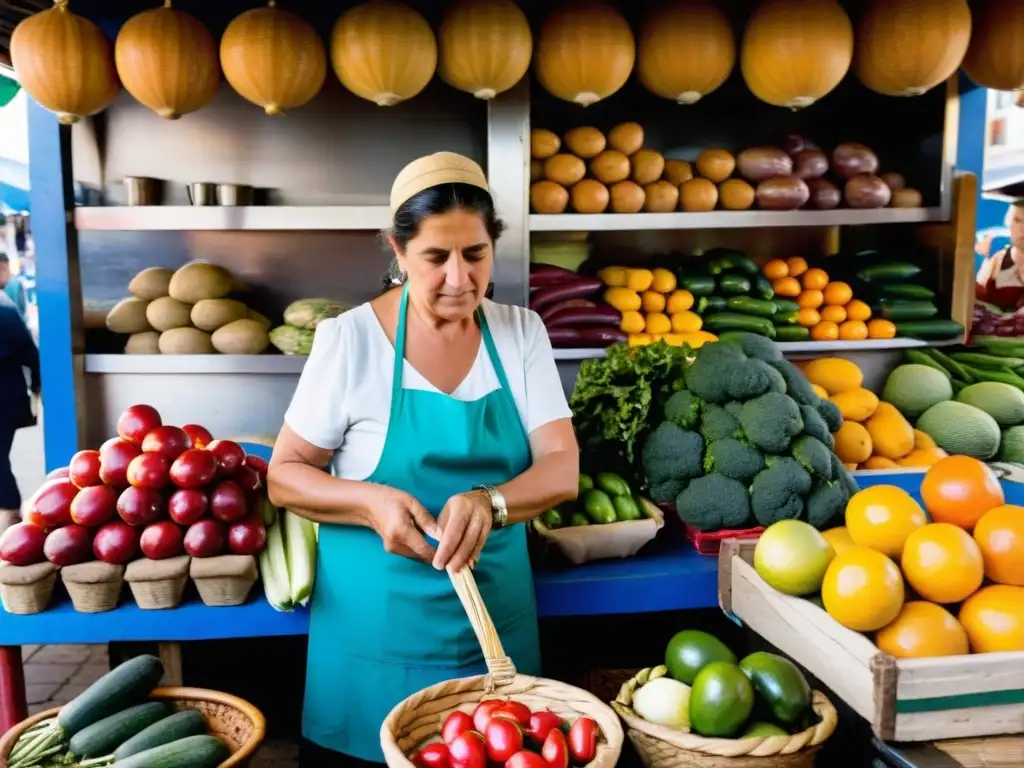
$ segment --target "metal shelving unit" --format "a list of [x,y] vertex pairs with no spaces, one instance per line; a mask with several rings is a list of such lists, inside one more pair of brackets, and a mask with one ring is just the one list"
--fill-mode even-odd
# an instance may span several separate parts
[[363,231],[384,229],[390,225],[390,211],[387,205],[370,205],[366,206],[253,206],[237,207],[215,206],[127,206],[77,207],[74,218],[76,228],[83,231],[191,231],[230,230]]
[[[934,347],[951,346],[960,343],[958,339],[939,341],[929,341],[907,338],[898,338],[886,340],[842,341],[828,342],[813,341],[799,342],[778,342],[777,346],[786,355],[828,352],[833,353],[853,353],[884,350],[897,350]],[[605,357],[605,349],[554,349],[554,358],[559,361],[570,361]]]

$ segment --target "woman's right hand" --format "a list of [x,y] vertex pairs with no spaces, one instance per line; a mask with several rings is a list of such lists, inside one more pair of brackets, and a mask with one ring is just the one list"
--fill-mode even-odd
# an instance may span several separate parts
[[385,551],[411,559],[431,564],[437,552],[426,540],[424,534],[436,540],[440,538],[437,527],[437,522],[421,503],[412,496],[397,489],[382,487],[379,501],[375,501],[370,511],[370,521],[373,528],[381,538]]

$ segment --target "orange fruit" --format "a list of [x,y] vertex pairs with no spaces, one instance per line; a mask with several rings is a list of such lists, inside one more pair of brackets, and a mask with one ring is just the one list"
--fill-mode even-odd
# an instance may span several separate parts
[[898,567],[891,559],[874,550],[858,546],[846,550],[835,557],[826,572],[821,590],[823,604],[826,610],[838,623],[852,630],[864,632],[876,631],[893,621],[899,613],[904,601],[904,583]]
[[820,310],[821,318],[824,320],[833,322],[837,324],[845,322],[847,318],[845,307],[829,303],[829,305],[824,307]]
[[764,276],[770,280],[776,280],[790,276],[788,264],[783,259],[773,259],[764,264],[763,271]]
[[786,260],[789,276],[794,277],[798,277],[804,274],[808,269],[808,265],[805,259],[798,257],[791,257]]
[[974,528],[974,538],[981,550],[984,562],[985,574],[989,579],[1000,584],[1024,587],[1024,507],[1012,505],[1003,505],[990,510],[983,515]]
[[1005,497],[1001,484],[992,469],[979,460],[965,456],[951,456],[941,460],[929,469],[922,482],[921,493],[925,506],[934,522],[948,522],[970,531],[986,512],[1005,503]]
[[840,554],[848,549],[855,547],[856,545],[845,526],[839,526],[822,532],[822,535],[825,539],[833,548],[836,554]]
[[959,620],[967,632],[972,651],[978,653],[1024,651],[1024,587],[1001,585],[991,585],[980,590],[969,598],[960,609]]
[[806,271],[803,275],[802,283],[805,290],[812,290],[823,291],[829,283],[829,276],[825,271],[819,268],[813,268]]
[[792,277],[786,277],[774,280],[772,286],[774,293],[777,295],[791,298],[799,296],[801,292],[801,287],[799,281]]
[[891,339],[895,338],[897,331],[894,323],[888,320],[879,318],[870,320],[867,326],[870,339]]
[[852,300],[846,304],[847,315],[850,320],[858,320],[864,322],[868,321],[871,317],[872,313],[870,306],[862,300]]
[[798,323],[804,327],[812,327],[822,320],[819,313],[815,308],[801,308],[798,313]]
[[865,340],[868,336],[868,331],[864,322],[860,320],[850,319],[839,325],[839,337],[843,340]]
[[906,491],[892,485],[877,485],[863,489],[851,498],[846,509],[846,525],[853,540],[858,546],[867,547],[891,557],[899,557],[909,536],[928,523],[923,509]]
[[977,543],[963,529],[948,523],[933,523],[915,530],[906,540],[901,561],[904,577],[917,594],[929,601],[947,604],[963,601],[979,589],[984,579],[984,569],[982,553]]
[[833,305],[845,305],[851,301],[853,297],[853,291],[849,284],[839,281],[828,283],[824,290],[825,299],[826,303]]
[[797,298],[797,304],[802,308],[810,308],[817,309],[824,303],[823,293],[819,290],[803,290]]
[[811,329],[811,338],[816,341],[833,341],[837,340],[839,335],[838,331],[838,327],[834,322],[826,321],[821,321]]
[[925,601],[910,601],[905,604],[896,619],[877,633],[875,643],[880,650],[897,658],[920,658],[961,655],[970,653],[967,632],[954,616],[940,606]]

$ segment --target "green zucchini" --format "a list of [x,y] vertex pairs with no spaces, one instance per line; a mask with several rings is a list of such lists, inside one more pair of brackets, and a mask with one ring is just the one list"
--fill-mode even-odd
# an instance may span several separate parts
[[206,734],[207,725],[202,713],[194,709],[187,709],[164,718],[149,726],[118,746],[113,755],[116,761],[123,760],[137,753],[191,736]]
[[718,281],[718,291],[723,294],[734,295],[746,294],[750,293],[752,287],[751,282],[747,277],[739,275],[728,275],[721,275]]
[[732,270],[743,272],[751,276],[759,275],[760,271],[756,263],[745,254],[737,250],[722,248],[715,248],[705,254],[708,259],[709,271],[714,275],[719,275]]
[[933,303],[925,301],[902,301],[879,305],[873,308],[873,312],[878,316],[894,321],[909,321],[930,320],[938,314],[938,309]]
[[745,331],[765,336],[772,339],[776,338],[776,329],[770,320],[762,317],[736,313],[717,313],[704,318],[704,329],[712,332],[727,331]]
[[710,295],[708,296],[702,296],[697,300],[696,309],[697,314],[703,315],[710,313],[726,311],[728,308],[727,300],[723,297]]
[[728,309],[740,313],[772,318],[777,313],[777,306],[773,301],[754,298],[747,296],[734,296],[727,299],[727,303]]
[[801,307],[794,301],[777,297],[776,297],[773,299],[777,306],[777,312],[780,314],[787,314],[798,313]]
[[924,286],[906,283],[908,284],[884,284],[879,286],[880,292],[880,298],[899,299],[933,300],[936,295],[934,291]]
[[209,735],[194,735],[137,753],[123,760],[119,760],[114,764],[120,768],[215,768],[230,755],[230,750],[220,739]]
[[927,340],[942,340],[949,339],[963,334],[964,326],[953,320],[934,319],[936,320],[912,321],[894,321],[899,336]]
[[770,281],[761,274],[752,278],[753,282],[753,294],[757,297],[766,300],[770,300],[774,298],[775,294]]
[[810,329],[799,325],[788,325],[784,326],[776,326],[776,342],[798,342],[807,341],[810,337]]
[[715,290],[715,279],[710,276],[686,275],[679,275],[679,286],[685,289],[695,296],[704,296],[711,295]]
[[147,702],[127,709],[104,718],[90,725],[78,732],[69,740],[69,751],[77,757],[96,757],[110,753],[121,744],[151,725],[167,717],[171,712],[164,702]]
[[156,686],[164,674],[163,666],[159,659],[151,655],[140,655],[123,663],[93,683],[82,693],[62,708],[57,718],[57,725],[68,736],[72,736],[93,723],[143,701]]
[[891,280],[906,280],[916,276],[922,271],[920,266],[906,262],[889,262],[872,265],[858,271],[857,277],[864,282],[879,282]]
[[973,366],[977,368],[1001,370],[1007,369],[1015,369],[1024,366],[1024,359],[1012,357],[1004,357],[982,353],[964,352],[958,352],[948,355],[953,359],[961,363]]
[[799,312],[784,313],[779,313],[772,317],[772,320],[776,327],[799,325]]

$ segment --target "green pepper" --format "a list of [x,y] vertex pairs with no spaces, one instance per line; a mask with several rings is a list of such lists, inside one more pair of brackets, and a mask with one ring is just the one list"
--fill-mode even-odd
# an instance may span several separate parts
[[637,520],[641,518],[642,514],[635,500],[630,495],[621,495],[613,497],[612,501],[616,512],[617,520],[622,521],[626,521]]
[[543,515],[542,518],[544,525],[550,529],[555,529],[564,527],[565,523],[565,519],[561,511],[556,508],[547,510]]
[[594,480],[589,474],[579,473],[578,490],[580,496],[581,496],[588,491],[594,489]]
[[631,494],[629,485],[620,475],[609,472],[603,472],[597,474],[595,478],[596,487],[613,497]]
[[590,524],[590,522],[584,513],[576,511],[571,514],[569,523],[570,527],[575,527],[586,526]]
[[615,508],[610,497],[603,491],[595,489],[587,492],[583,497],[583,506],[587,516],[593,523],[604,524],[617,521]]

